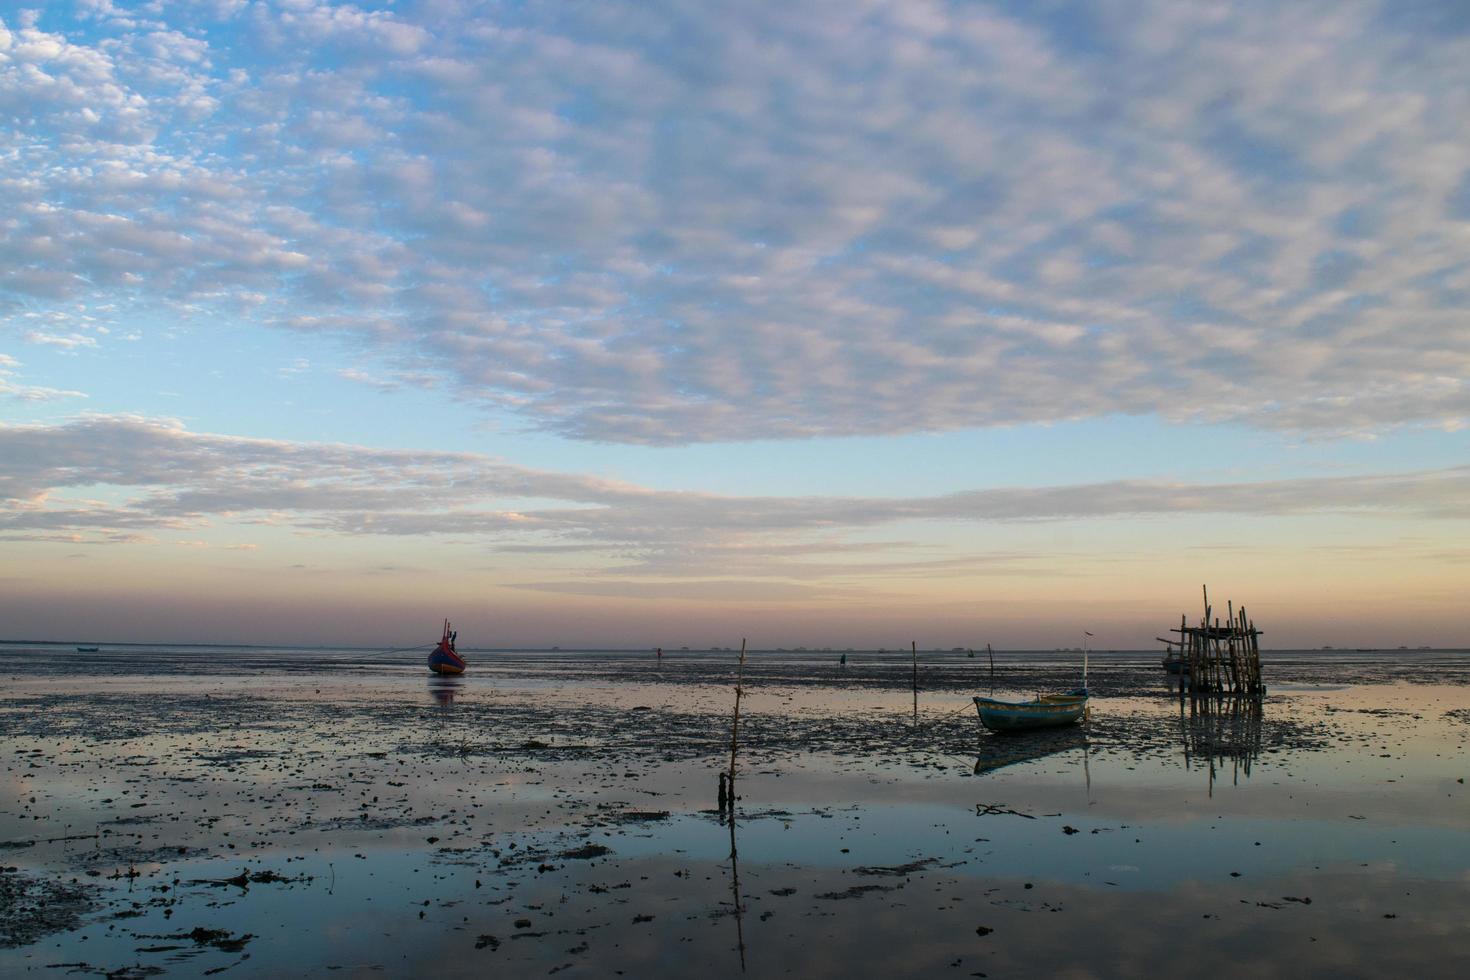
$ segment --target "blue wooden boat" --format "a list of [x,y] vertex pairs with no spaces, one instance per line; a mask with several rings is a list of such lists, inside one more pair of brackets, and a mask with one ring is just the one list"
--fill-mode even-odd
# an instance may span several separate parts
[[976,706],[980,724],[991,731],[1006,732],[1071,725],[1080,720],[1086,711],[1089,696],[1086,688],[1079,688],[1063,694],[1041,695],[1031,701],[1015,702],[977,696],[973,699]]
[[981,725],[987,729],[998,732],[1011,732],[1071,725],[1083,718],[1087,710],[1089,694],[1087,687],[1088,657],[1088,640],[1093,634],[1084,631],[1082,679],[1082,686],[1064,693],[1038,696],[1031,701],[1017,702],[977,696],[973,697]]
[[436,674],[447,675],[459,675],[464,673],[467,665],[457,652],[455,646],[457,631],[452,631],[450,623],[446,618],[442,636],[438,644],[428,657],[428,668]]

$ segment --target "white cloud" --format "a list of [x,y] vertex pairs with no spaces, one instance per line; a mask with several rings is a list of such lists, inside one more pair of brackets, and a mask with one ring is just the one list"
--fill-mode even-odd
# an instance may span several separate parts
[[1198,4],[754,3],[707,7],[691,18],[675,3],[378,9],[315,0],[159,6],[155,23],[96,1],[0,27],[0,182],[16,205],[0,222],[0,290],[30,309],[98,296],[149,312],[182,302],[293,329],[332,331],[446,377],[458,392],[573,438],[656,443],[918,431],[1128,414],[1344,435],[1405,425],[1463,426],[1469,418],[1470,152],[1460,125],[1470,109],[1470,33],[1416,22],[1389,3]]
[[64,399],[88,397],[84,392],[23,384],[18,381],[18,369],[21,365],[20,360],[0,352],[0,397],[6,397],[24,402],[46,402]]
[[[1261,516],[1354,515],[1470,520],[1470,467],[1407,473],[1213,484],[1129,480],[1065,486],[994,488],[930,497],[731,497],[708,493],[659,491],[595,477],[527,469],[473,454],[295,443],[192,432],[177,422],[121,416],[85,416],[60,425],[0,425],[0,539],[70,534],[119,536],[178,530],[195,542],[211,523],[262,524],[346,537],[441,535],[516,554],[599,554],[602,578],[697,575],[745,580],[795,578],[835,582],[901,573],[908,578],[965,574],[1033,574],[1038,556],[1014,553],[953,553],[899,541],[863,540],[867,531],[926,522],[956,525],[1147,516],[1228,514]],[[87,488],[110,487],[105,498]]]

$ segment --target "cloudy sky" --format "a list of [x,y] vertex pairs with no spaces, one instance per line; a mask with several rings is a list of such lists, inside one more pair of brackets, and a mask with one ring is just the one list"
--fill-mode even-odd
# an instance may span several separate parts
[[417,643],[453,616],[467,645],[757,645],[1074,647],[1088,628],[1104,647],[1142,646],[1199,604],[1199,585],[1246,605],[1273,645],[1470,645],[1470,115],[1470,7],[1463,3],[831,0],[552,2],[241,0],[48,2],[0,8],[0,638]]

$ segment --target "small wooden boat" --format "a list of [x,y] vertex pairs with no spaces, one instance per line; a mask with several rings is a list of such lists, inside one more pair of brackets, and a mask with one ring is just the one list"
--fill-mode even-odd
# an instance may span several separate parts
[[1082,718],[1086,710],[1089,696],[1086,688],[1079,688],[1063,694],[1041,695],[1031,701],[1014,702],[976,696],[974,700],[981,725],[992,731],[1006,732],[1072,725]]
[[457,631],[452,631],[450,623],[446,618],[442,636],[438,644],[428,657],[428,668],[436,674],[447,675],[456,675],[463,674],[467,665],[457,652],[455,646]]
[[101,647],[93,645],[94,646],[77,646],[75,651],[84,653],[91,652],[99,652],[100,648]]
[[1166,644],[1166,650],[1161,662],[1166,673],[1173,675],[1181,675],[1190,673],[1189,664],[1181,649],[1176,650],[1174,641],[1162,638],[1155,638]]
[[1030,701],[1016,702],[977,696],[973,697],[981,725],[987,729],[998,732],[1009,732],[1071,725],[1083,718],[1087,709],[1089,694],[1087,686],[1089,632],[1084,632],[1082,686],[1064,693],[1047,695],[1043,694]]

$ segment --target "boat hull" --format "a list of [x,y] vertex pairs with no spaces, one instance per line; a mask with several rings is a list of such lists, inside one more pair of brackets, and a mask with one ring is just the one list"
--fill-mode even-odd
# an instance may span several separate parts
[[459,675],[465,672],[466,664],[457,654],[437,648],[428,656],[428,670],[441,675]]
[[1084,716],[1087,706],[1088,694],[1074,692],[1069,694],[1044,696],[1028,702],[1011,702],[979,697],[974,698],[980,723],[986,729],[998,732],[1010,732],[1073,725]]

